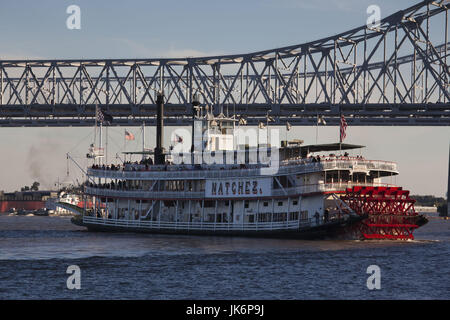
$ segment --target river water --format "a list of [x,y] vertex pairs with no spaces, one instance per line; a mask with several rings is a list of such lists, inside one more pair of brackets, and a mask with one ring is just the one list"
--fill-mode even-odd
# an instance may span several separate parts
[[[416,231],[414,241],[310,241],[211,237],[88,232],[83,228],[72,225],[68,217],[2,216],[0,218],[0,299],[450,299],[450,282],[448,276],[450,269],[450,220],[432,219],[428,224]],[[381,273],[381,290],[369,290],[366,284],[368,276],[367,269],[371,264],[379,266]],[[68,290],[66,282],[69,276],[66,272],[70,265],[78,265],[81,271],[81,289]]]

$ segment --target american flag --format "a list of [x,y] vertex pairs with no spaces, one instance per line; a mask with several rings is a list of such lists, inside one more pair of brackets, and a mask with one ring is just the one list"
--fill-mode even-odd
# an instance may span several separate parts
[[109,114],[101,110],[102,109],[97,106],[96,107],[96,118],[97,122],[99,122],[103,124],[105,123],[109,125],[113,122],[113,117]]
[[97,104],[96,109],[96,118],[98,122],[103,123],[104,121],[104,117],[103,113],[98,106]]
[[125,131],[125,139],[128,140],[133,140],[135,139],[134,135],[126,130]]
[[291,127],[292,127],[290,123],[288,122],[286,122],[286,130],[289,131],[290,131]]
[[183,137],[178,135],[179,134],[175,134],[174,141],[176,143],[182,143],[183,141]]
[[244,118],[240,118],[239,121],[239,125],[246,125],[247,124],[247,120]]
[[340,129],[340,142],[342,143],[343,141],[346,137],[346,133],[347,123],[343,114],[341,114]]
[[321,115],[322,116],[318,116],[317,119],[317,124],[321,124],[326,125],[326,122],[323,116]]

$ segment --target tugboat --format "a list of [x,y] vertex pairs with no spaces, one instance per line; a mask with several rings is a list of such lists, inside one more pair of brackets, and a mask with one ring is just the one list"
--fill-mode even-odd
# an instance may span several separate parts
[[156,148],[152,151],[145,149],[138,153],[124,153],[129,157],[138,154],[143,158],[139,161],[126,161],[119,165],[101,163],[101,153],[90,155],[95,163],[87,169],[83,195],[83,203],[93,203],[92,208],[86,208],[72,219],[73,223],[87,228],[92,231],[116,231],[176,234],[288,238],[301,239],[334,238],[371,239],[413,239],[413,231],[428,221],[414,210],[414,200],[410,198],[409,191],[383,181],[399,174],[397,164],[393,162],[366,159],[359,155],[353,156],[349,154],[365,147],[340,142],[329,144],[304,145],[302,140],[282,141],[280,146],[276,128],[270,131],[261,124],[258,129],[243,130],[245,122],[235,116],[229,117],[221,113],[217,116],[197,102],[193,104],[192,138],[175,134],[177,144],[166,151],[162,145],[164,129],[164,96],[159,94],[157,100],[157,125]]

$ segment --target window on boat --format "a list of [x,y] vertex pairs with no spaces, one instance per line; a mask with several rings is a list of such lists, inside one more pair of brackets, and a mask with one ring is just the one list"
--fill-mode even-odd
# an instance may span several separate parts
[[207,201],[209,200],[205,200],[204,203],[204,207],[206,208],[210,208],[215,206],[215,202],[211,200]]

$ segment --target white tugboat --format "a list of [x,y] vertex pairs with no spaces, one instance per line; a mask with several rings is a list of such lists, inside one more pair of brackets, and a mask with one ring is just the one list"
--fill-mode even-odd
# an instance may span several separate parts
[[187,152],[179,152],[178,147],[166,152],[162,146],[164,125],[164,97],[158,94],[157,137],[155,152],[143,151],[141,162],[125,162],[120,165],[95,164],[87,170],[83,203],[93,202],[93,208],[87,208],[72,221],[93,231],[124,231],[177,234],[252,236],[286,238],[323,238],[340,237],[370,239],[413,239],[412,231],[425,223],[426,219],[418,215],[414,209],[414,200],[409,197],[409,192],[397,186],[383,183],[381,179],[398,175],[397,164],[392,162],[369,160],[347,153],[364,146],[339,143],[303,146],[300,140],[282,142],[280,148],[265,142],[252,146],[247,143],[239,144],[242,133],[239,120],[234,117],[214,116],[206,110],[205,115],[198,103],[194,103],[195,111],[192,128],[192,142]]

